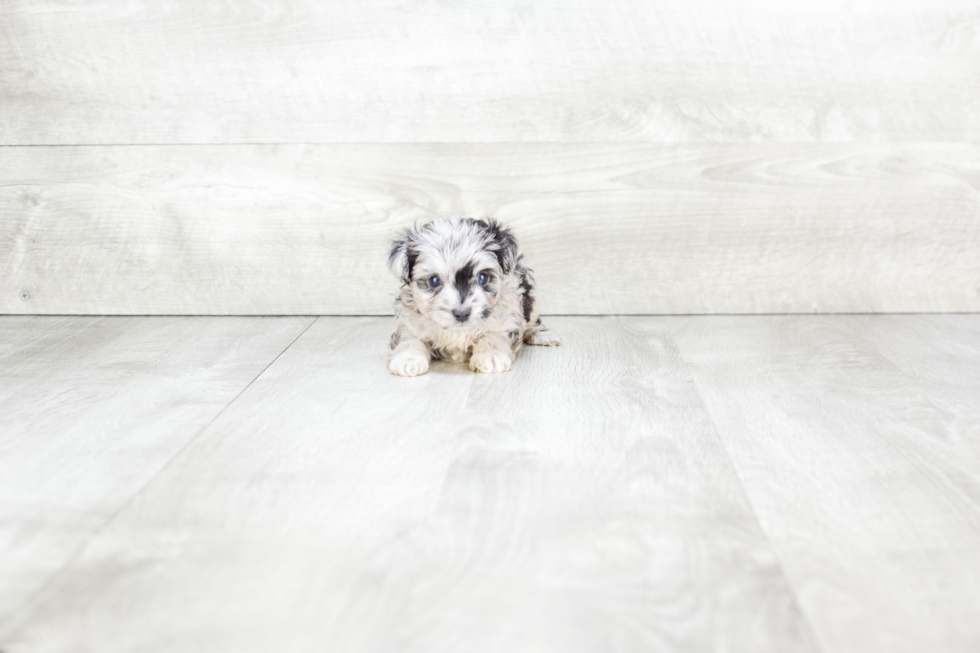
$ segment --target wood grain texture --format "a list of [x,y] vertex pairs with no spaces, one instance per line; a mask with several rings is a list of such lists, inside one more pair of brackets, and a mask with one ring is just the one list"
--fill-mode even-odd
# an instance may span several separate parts
[[[980,374],[977,370],[980,363],[980,322],[973,316],[906,316],[900,319],[867,319],[860,322],[861,331],[878,352],[905,372],[918,393],[945,416],[943,434],[955,447],[956,453],[967,465],[969,475],[975,475],[980,469],[980,440],[976,437],[980,430]],[[980,506],[980,495],[976,495],[976,501]]]
[[42,589],[112,517],[309,325],[311,318],[158,318],[152,319],[118,318],[0,317],[0,608],[0,634],[8,630],[17,614],[24,610]]
[[427,376],[407,380],[388,374],[382,357],[391,321],[377,318],[320,318],[81,553],[16,628],[0,635],[8,653],[116,651],[422,651],[794,651],[816,650],[677,351],[662,329],[649,321],[609,318],[557,318],[550,324],[564,335],[564,347],[525,349],[511,373],[475,376],[462,366],[436,362]]
[[980,46],[977,5],[971,0],[872,0],[863,2],[678,0],[568,0],[447,3],[443,2],[272,0],[201,2],[194,0],[116,1],[7,0],[0,19],[0,144],[73,144],[295,142],[538,142],[643,141],[647,142],[976,141],[980,136]]
[[976,441],[980,321],[977,316],[802,316],[761,319],[726,317],[665,320],[681,350],[766,534],[770,537],[823,650],[845,652],[976,651],[980,641],[980,623],[976,619],[980,596],[980,447]]
[[389,144],[385,145],[0,148],[0,165],[6,172],[0,198],[0,312],[73,314],[389,314],[396,282],[384,266],[386,247],[397,230],[416,221],[456,214],[496,216],[514,228],[538,277],[544,314],[654,314],[864,312],[971,312],[980,308],[980,150],[973,144],[660,145],[590,144]]

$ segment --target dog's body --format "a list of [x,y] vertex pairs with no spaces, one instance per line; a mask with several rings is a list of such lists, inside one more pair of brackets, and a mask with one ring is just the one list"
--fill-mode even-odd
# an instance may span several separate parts
[[426,373],[432,358],[462,362],[468,359],[470,368],[478,372],[499,372],[508,370],[523,343],[539,345],[560,345],[560,338],[541,323],[538,312],[535,282],[512,234],[493,220],[485,221],[466,218],[451,218],[438,220],[405,231],[392,245],[388,258],[389,268],[403,282],[395,303],[396,329],[391,339],[388,361],[390,372],[403,376],[414,376]]

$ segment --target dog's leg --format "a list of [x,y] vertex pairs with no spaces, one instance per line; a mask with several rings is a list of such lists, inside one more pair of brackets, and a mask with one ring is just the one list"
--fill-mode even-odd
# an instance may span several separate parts
[[474,371],[484,373],[496,373],[510,370],[515,356],[515,351],[505,334],[492,333],[485,336],[475,343],[469,363],[469,367]]
[[557,346],[561,345],[561,340],[557,333],[551,330],[543,324],[539,317],[534,325],[526,331],[524,340],[527,344],[545,346]]
[[395,375],[410,377],[425,374],[429,368],[430,352],[427,346],[422,341],[407,334],[400,326],[392,336],[388,357],[388,368]]

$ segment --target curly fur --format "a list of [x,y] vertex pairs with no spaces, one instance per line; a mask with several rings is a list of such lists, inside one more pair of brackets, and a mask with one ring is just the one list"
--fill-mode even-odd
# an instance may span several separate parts
[[463,362],[468,360],[470,368],[479,372],[507,371],[524,343],[539,345],[560,345],[560,338],[540,322],[535,282],[512,233],[495,221],[455,217],[437,220],[404,231],[392,244],[388,257],[389,267],[402,283],[395,301],[396,328],[392,336],[388,356],[388,365],[392,373],[403,376],[414,376],[428,372],[429,361],[434,358]]

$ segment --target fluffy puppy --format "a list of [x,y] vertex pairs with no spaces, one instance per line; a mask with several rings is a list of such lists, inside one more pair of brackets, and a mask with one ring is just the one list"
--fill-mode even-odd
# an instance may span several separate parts
[[487,373],[507,371],[524,343],[536,345],[560,345],[560,338],[541,323],[538,311],[535,282],[512,233],[493,220],[456,217],[436,220],[404,231],[392,244],[388,257],[388,266],[402,283],[395,301],[396,328],[391,338],[387,361],[391,373],[403,376],[415,376],[427,373],[430,359],[446,359],[458,362],[468,361],[471,370]]

